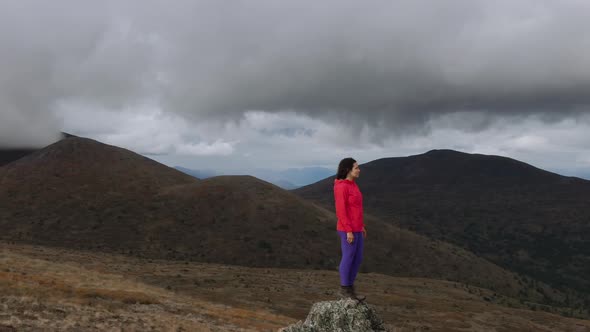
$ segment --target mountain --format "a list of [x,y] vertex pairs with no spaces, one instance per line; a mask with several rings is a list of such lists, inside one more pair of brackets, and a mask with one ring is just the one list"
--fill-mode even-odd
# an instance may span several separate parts
[[[186,168],[179,166],[175,166],[174,168],[184,173],[195,177],[200,179],[204,179],[216,176],[227,175],[231,174],[224,174],[211,170],[195,170]],[[294,189],[298,187],[287,181],[281,178],[271,177],[264,177],[263,175],[262,179],[284,189],[291,190],[289,189]]]
[[[339,261],[339,242],[335,229],[336,218],[333,213],[290,192],[251,176],[221,176],[200,180],[127,150],[83,138],[67,138],[0,168],[0,239],[16,242],[108,252],[116,252],[145,257],[262,267],[336,269]],[[560,302],[567,296],[529,278],[523,278],[458,247],[404,230],[366,214],[371,240],[367,242],[362,272],[378,272],[386,274],[456,280],[488,288],[510,296],[525,298],[535,302],[547,300]]]
[[173,167],[185,173],[201,179],[222,175],[240,175],[247,174],[271,183],[284,189],[291,190],[307,184],[315,182],[335,172],[329,169],[321,167],[290,168],[285,170],[255,169],[250,171],[246,170],[238,172],[231,172],[229,171],[221,172],[210,170],[195,170],[179,166]]
[[[433,150],[426,153],[412,156],[380,159],[361,165],[361,173],[358,184],[363,193],[365,211],[391,223],[435,239],[451,242],[506,268],[563,289],[574,289],[586,299],[586,306],[590,306],[590,246],[590,182],[579,178],[561,176],[513,159],[499,156],[463,153],[451,150]],[[293,192],[333,210],[333,177],[298,189]]]
[[561,169],[554,169],[553,171],[556,173],[567,176],[572,176],[587,180],[590,180],[590,168],[586,167],[579,167],[581,168]]
[[150,210],[146,208],[146,202],[162,188],[167,186],[198,182],[198,180],[144,157],[124,149],[100,143],[91,139],[71,137],[57,142],[0,168],[0,224],[3,230],[3,238],[59,245],[99,246],[104,241],[123,244],[129,240],[139,240],[136,235],[131,235],[139,224],[150,217]]
[[[298,188],[299,187],[290,182],[286,180],[280,180],[280,179],[273,182],[270,183],[272,183],[282,188],[283,189],[290,190]],[[269,182],[271,181],[267,181]]]
[[[0,148],[0,167],[1,167],[9,163],[21,158],[38,150],[39,149],[25,148]],[[61,132],[62,139],[70,137],[77,137],[67,133]]]
[[11,162],[21,158],[31,153],[32,153],[37,150],[35,149],[0,149],[0,167],[1,167]]
[[302,168],[291,168],[283,170],[257,169],[250,171],[249,174],[280,186],[284,189],[294,189],[310,183],[313,183],[326,177],[334,173],[334,171],[323,167],[304,167]]
[[210,170],[196,170],[183,167],[179,166],[174,166],[174,168],[184,173],[192,176],[199,179],[203,179],[219,175],[216,171]]

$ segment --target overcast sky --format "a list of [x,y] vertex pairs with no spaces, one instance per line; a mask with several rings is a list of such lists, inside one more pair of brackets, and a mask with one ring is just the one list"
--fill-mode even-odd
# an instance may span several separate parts
[[590,43],[590,2],[583,0],[505,0],[302,1],[218,1],[168,1],[0,0],[0,146],[5,147],[42,146],[54,141],[60,130],[128,148],[170,165],[221,170],[321,166],[335,168],[340,159],[351,155],[362,163],[384,157],[417,154],[439,147],[469,152],[504,155],[565,174],[581,174],[590,170]]

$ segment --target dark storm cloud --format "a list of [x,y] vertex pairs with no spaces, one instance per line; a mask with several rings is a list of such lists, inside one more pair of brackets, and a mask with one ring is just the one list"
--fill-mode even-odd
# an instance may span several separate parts
[[[441,2],[432,0],[374,1],[174,1],[107,1],[103,6],[88,2],[29,2],[29,6],[40,5],[42,10],[32,10],[24,5],[1,5],[13,11],[1,10],[3,50],[8,50],[8,58],[2,57],[2,70],[12,75],[2,81],[2,105],[38,116],[50,106],[71,102],[97,104],[107,109],[122,110],[144,102],[152,102],[168,112],[174,112],[193,119],[239,119],[245,110],[283,111],[293,110],[326,120],[357,125],[358,132],[365,122],[373,127],[375,138],[404,130],[416,133],[427,130],[423,125],[432,117],[451,112],[479,112],[497,116],[545,113],[544,119],[550,121],[588,110],[590,85],[590,52],[589,22],[586,18],[590,5],[587,1],[494,1],[454,0]],[[490,120],[479,120],[476,125],[462,124],[472,130],[488,125]]]
[[124,18],[114,15],[107,5],[88,1],[57,1],[53,2],[24,0],[20,1],[0,1],[0,147],[42,146],[56,140],[61,126],[53,111],[65,102],[81,102],[82,107],[92,104],[98,104],[104,107],[119,109],[138,100],[143,100],[150,92],[146,83],[146,75],[151,73],[152,63],[149,59],[149,43],[137,36]]
[[[171,44],[166,73],[170,83],[162,86],[166,101],[173,110],[217,117],[246,109],[275,110],[291,109],[315,115],[332,115],[353,121],[364,118],[374,125],[384,122],[390,125],[425,122],[432,114],[459,111],[480,111],[496,113],[557,112],[564,113],[585,110],[590,98],[586,92],[590,87],[590,62],[585,54],[590,50],[590,39],[585,32],[590,25],[583,15],[590,7],[584,2],[501,1],[492,3],[481,1],[448,1],[344,2],[340,1],[275,3],[267,1],[254,4],[245,2],[200,4],[188,10],[177,8],[163,14],[161,24],[153,27],[162,38]],[[187,22],[179,29],[167,29],[174,21]]]

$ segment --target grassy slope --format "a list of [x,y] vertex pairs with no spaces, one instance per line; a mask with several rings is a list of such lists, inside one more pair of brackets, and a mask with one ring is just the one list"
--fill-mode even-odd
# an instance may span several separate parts
[[[247,330],[273,330],[304,318],[314,302],[333,299],[338,277],[336,271],[260,268],[133,258],[126,256],[34,246],[0,243],[0,305],[3,309],[0,318],[0,328],[59,330],[75,329],[94,330],[119,329],[144,331],[170,329],[233,331],[243,328]],[[590,331],[590,321],[568,318],[536,310],[529,310],[517,300],[501,296],[488,290],[457,283],[418,278],[400,278],[371,273],[358,275],[358,289],[367,295],[369,304],[374,305],[389,328],[396,331],[407,331],[428,329],[432,331],[487,331],[495,329],[499,331]]]
[[[384,158],[361,165],[361,176],[358,181],[364,196],[365,211],[383,220],[426,236],[460,246],[507,269],[528,276],[522,282],[530,289],[537,288],[535,280],[541,281],[570,294],[561,298],[562,303],[590,308],[590,279],[586,278],[590,271],[590,234],[588,201],[590,197],[590,181],[558,175],[509,158],[476,154],[469,154],[448,150],[435,150],[424,154],[406,157]],[[332,179],[328,178],[314,184],[292,191],[302,197],[313,201],[329,209],[333,209]],[[559,297],[546,296],[546,303],[559,302]]]

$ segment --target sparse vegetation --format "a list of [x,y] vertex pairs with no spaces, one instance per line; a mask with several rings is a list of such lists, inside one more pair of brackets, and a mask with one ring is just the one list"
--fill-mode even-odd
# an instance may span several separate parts
[[265,249],[267,252],[272,253],[272,245],[268,242],[264,240],[259,240],[258,243],[258,248]]
[[[304,268],[319,284],[328,285],[332,283],[313,275],[330,270],[329,278],[334,279],[339,253],[334,214],[327,210],[258,179],[247,176],[222,176],[200,181],[125,150],[84,139],[74,139],[60,142],[0,169],[0,214],[1,238],[20,243],[30,243],[123,254],[130,256],[177,261],[158,264],[207,267],[195,262],[230,264],[255,267]],[[455,197],[440,197],[448,189],[437,187],[431,196],[421,197],[418,190],[399,201],[393,201],[384,208],[396,217],[386,222],[366,213],[366,220],[370,233],[361,272],[455,280],[460,286],[452,289],[478,305],[500,305],[523,309],[530,306],[537,310],[583,317],[589,314],[578,294],[552,278],[553,272],[547,272],[547,265],[536,266],[532,273],[521,261],[548,257],[548,264],[559,259],[579,269],[584,269],[584,257],[564,258],[560,251],[566,248],[536,250],[531,237],[518,237],[513,225],[498,227],[503,221],[486,208],[469,209],[461,205],[453,205]],[[130,287],[82,284],[68,288],[61,275],[54,285],[38,287],[29,279],[31,272],[22,269],[18,286],[9,286],[27,295],[27,287],[33,287],[35,297],[48,291],[50,296],[86,306],[100,303],[123,310],[133,306],[166,307],[171,299],[186,294],[219,296],[234,281],[206,277],[195,283],[195,276],[204,277],[191,269],[159,274],[134,266],[132,257],[126,257],[121,264],[125,269],[117,270],[113,263],[97,273],[89,262],[74,261],[98,274],[115,273],[125,280],[141,280],[142,286]],[[281,296],[285,296],[283,284],[271,286],[265,278],[263,302],[233,303],[279,310],[281,299],[265,294],[274,290]],[[412,304],[418,296],[430,299],[436,283],[423,281],[410,286]],[[530,277],[526,279],[469,252],[464,248],[488,253],[489,261],[502,262],[507,256],[509,267]],[[417,222],[408,226],[430,234],[442,235],[433,240],[389,224],[392,220],[401,224],[413,220]],[[465,221],[470,231],[459,236],[462,224],[449,223],[447,217],[450,212],[459,214],[461,222]],[[387,294],[389,300],[406,290],[382,286],[374,295]],[[250,292],[260,291],[251,278],[238,285]],[[517,208],[502,198],[494,198],[511,213],[518,216]],[[521,241],[523,246],[518,255],[511,254],[510,241]],[[443,305],[458,308],[472,305],[446,299]],[[330,290],[314,288],[313,294],[330,294]],[[552,280],[559,290],[535,279]],[[494,221],[483,226],[478,218],[488,218]],[[307,278],[299,276],[299,280],[291,279],[292,284],[301,284]],[[406,199],[420,199],[419,205],[410,205]],[[376,280],[400,280],[380,275]],[[156,288],[154,293],[143,288],[149,284]],[[310,301],[313,295],[307,294],[299,301]],[[466,192],[468,198],[477,197],[477,192]],[[576,250],[586,247],[578,240]],[[553,235],[547,236],[548,243],[554,243]],[[406,204],[407,210],[400,210],[398,204]],[[288,281],[290,276],[275,272]],[[421,301],[416,310],[427,305]],[[75,272],[85,276],[87,270]],[[400,198],[384,195],[383,199]],[[529,232],[543,230],[524,228]],[[441,241],[451,241],[464,247]],[[465,289],[460,282],[469,283]]]
[[[313,302],[335,299],[338,278],[337,271],[254,268],[213,264],[133,258],[128,256],[34,246],[0,244],[0,328],[58,331],[72,329],[95,331],[121,329],[128,331],[188,330],[203,331],[246,331],[275,330],[304,318]],[[370,273],[359,276],[357,285],[392,331],[467,329],[475,330],[530,329],[566,330],[574,326],[581,330],[590,328],[590,322],[559,316],[542,311],[551,309],[535,303],[523,304],[518,301],[475,286],[429,279],[399,278]],[[576,311],[571,308],[564,316],[575,315]]]
[[[590,298],[590,255],[590,240],[586,223],[590,218],[590,210],[587,203],[590,196],[590,181],[557,175],[509,158],[465,153],[449,150],[434,150],[424,154],[407,157],[379,159],[362,165],[363,173],[358,182],[366,200],[365,209],[367,213],[434,239],[446,241],[460,247],[518,274],[542,282],[542,287],[527,285],[525,281],[518,283],[524,300],[562,306],[585,306],[585,299]],[[333,211],[332,177],[311,185],[292,191]],[[479,284],[489,288],[493,283]],[[567,302],[565,294],[570,294]]]

